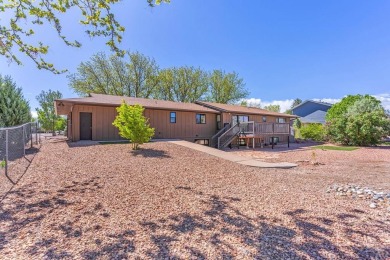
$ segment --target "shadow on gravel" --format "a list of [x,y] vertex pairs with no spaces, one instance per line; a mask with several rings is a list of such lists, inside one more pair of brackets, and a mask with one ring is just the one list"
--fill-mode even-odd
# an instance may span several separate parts
[[134,156],[141,156],[147,158],[170,158],[172,157],[168,155],[166,151],[162,150],[146,148],[141,148],[138,150],[132,150],[131,153]]
[[[150,240],[157,249],[148,251],[147,255],[152,258],[167,259],[178,259],[183,256],[173,254],[175,248],[174,243],[181,240],[188,234],[192,236],[200,236],[217,257],[223,259],[231,259],[236,257],[237,253],[245,258],[254,259],[300,259],[304,258],[315,259],[326,259],[333,258],[338,259],[351,258],[374,259],[387,259],[390,255],[390,249],[385,247],[379,248],[371,248],[363,243],[364,239],[359,241],[351,239],[356,235],[365,236],[380,241],[377,236],[367,233],[363,234],[350,228],[350,223],[344,220],[348,218],[360,218],[359,214],[364,214],[364,212],[355,211],[351,213],[339,215],[334,219],[327,217],[307,217],[306,210],[300,209],[284,213],[293,224],[291,228],[283,226],[281,220],[270,218],[266,216],[250,217],[242,213],[234,206],[242,200],[232,197],[221,197],[197,192],[186,186],[178,186],[177,189],[191,193],[195,196],[200,198],[207,209],[196,215],[183,213],[172,215],[168,218],[155,221],[146,220],[140,223],[150,234]],[[185,248],[188,255],[195,259],[206,259],[208,251],[188,241]],[[344,236],[350,238],[349,246],[332,242],[331,238],[335,236],[334,232],[336,224],[345,227]],[[390,227],[385,223],[372,222],[371,225],[379,225],[390,237]]]
[[[77,206],[77,200],[87,193],[98,193],[103,187],[99,182],[100,177],[95,177],[88,180],[80,181],[74,181],[70,184],[56,191],[39,190],[34,186],[38,183],[36,182],[18,188],[10,192],[7,197],[8,205],[0,204],[0,259],[4,249],[11,243],[17,243],[19,236],[30,236],[34,238],[36,242],[30,246],[26,246],[23,253],[29,255],[32,259],[36,258],[53,259],[71,259],[76,257],[73,252],[68,252],[67,248],[62,245],[66,242],[77,241],[84,235],[84,232],[97,232],[103,228],[91,220],[91,226],[85,226],[80,222],[90,217],[109,219],[111,215],[99,203],[90,208],[86,208],[81,210],[78,215],[69,214],[66,218],[63,214],[70,207]],[[111,259],[125,259],[128,253],[133,252],[135,248],[131,240],[135,233],[133,230],[126,230],[119,234],[107,234],[105,239],[96,239],[93,243],[97,246],[98,250],[86,250],[82,254],[83,259],[94,259],[105,256]],[[53,219],[69,219],[65,221],[55,221],[48,230],[41,230],[41,223],[45,221],[53,221]],[[71,197],[72,201],[63,198],[65,197]],[[19,248],[23,252],[23,246]]]
[[[208,259],[212,253],[212,258],[231,259],[238,257],[252,259],[300,259],[304,258],[315,259],[387,259],[390,255],[390,249],[384,246],[375,248],[369,246],[365,243],[366,239],[379,241],[375,234],[354,230],[350,220],[360,221],[366,212],[355,210],[334,216],[310,216],[305,209],[284,212],[286,219],[282,220],[261,215],[257,216],[248,216],[239,210],[242,199],[228,196],[222,197],[197,191],[188,186],[179,186],[175,188],[186,196],[190,195],[204,204],[191,213],[182,211],[174,212],[168,217],[161,218],[150,216],[139,222],[137,227],[122,226],[120,220],[111,216],[102,203],[78,204],[79,200],[87,194],[93,195],[103,191],[102,180],[99,176],[82,181],[76,181],[55,191],[49,191],[36,188],[37,182],[13,190],[7,198],[7,205],[0,204],[0,257],[6,248],[11,245],[32,258],[59,259],[81,258],[86,259],[126,259],[130,258],[175,259],[189,258],[194,259]],[[390,236],[390,228],[386,223],[372,220],[363,224],[369,231],[371,226],[376,226],[383,230],[384,234]],[[35,239],[33,244],[23,247],[17,243],[24,243],[26,238],[19,240],[26,235]],[[331,241],[341,237],[349,240],[337,244]],[[113,231],[108,223],[113,223],[119,230]],[[73,248],[69,249],[67,245],[78,245],[77,250]],[[48,230],[41,230],[42,221],[47,224],[43,226]],[[140,252],[136,252],[137,246],[141,247]],[[143,240],[137,242],[136,238]]]

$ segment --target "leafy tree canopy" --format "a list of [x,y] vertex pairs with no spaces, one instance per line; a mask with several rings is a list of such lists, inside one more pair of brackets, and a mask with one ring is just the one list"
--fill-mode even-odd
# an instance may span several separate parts
[[220,70],[215,70],[211,73],[195,67],[189,66],[175,67],[160,69],[155,60],[144,55],[138,52],[126,52],[124,59],[115,55],[108,57],[103,53],[99,53],[93,56],[89,61],[81,63],[78,68],[76,73],[69,76],[69,86],[77,93],[81,95],[86,95],[93,93],[107,94],[145,98],[154,98],[158,99],[182,102],[192,102],[205,99],[216,102],[225,103],[232,103],[247,96],[248,92],[244,87],[245,85],[236,72],[226,73]]
[[49,89],[48,91],[42,91],[36,98],[39,103],[41,108],[37,108],[36,110],[38,115],[38,120],[43,128],[47,130],[51,129],[54,136],[54,134],[56,129],[56,125],[58,120],[62,120],[60,116],[56,115],[54,101],[57,99],[63,98],[61,92],[57,91],[53,91]]
[[245,89],[245,85],[242,78],[240,78],[236,72],[228,73],[223,72],[225,71],[219,70],[214,70],[210,76],[210,89],[209,94],[207,98],[208,101],[219,103],[234,103],[248,96],[249,92]]
[[0,75],[0,127],[7,127],[14,126],[26,123],[31,121],[31,116],[29,103],[24,97],[22,93],[22,89],[17,87],[15,83],[10,76],[4,76]]
[[274,112],[280,112],[280,105],[274,105],[270,104],[270,105],[264,107],[264,109]]
[[387,117],[384,109],[381,105],[380,101],[373,97],[368,95],[349,95],[331,107],[328,111],[326,116],[327,126],[327,132],[329,137],[332,141],[348,145],[357,145],[361,146],[377,144],[383,136],[389,134],[390,124],[389,118]]
[[[46,60],[45,56],[49,51],[49,46],[41,41],[36,42],[35,32],[36,28],[45,24],[50,24],[65,45],[75,47],[80,47],[81,43],[76,40],[69,40],[62,30],[62,20],[70,10],[78,10],[82,17],[79,22],[87,28],[86,33],[91,37],[103,37],[107,38],[106,44],[117,54],[121,56],[125,53],[118,46],[122,39],[122,35],[125,29],[117,20],[112,10],[113,5],[118,4],[119,0],[90,0],[78,1],[79,0],[52,1],[40,0],[36,1],[26,0],[20,1],[14,0],[0,1],[0,17],[2,17],[0,27],[0,55],[21,65],[20,55],[24,54],[32,60],[39,69],[45,69],[55,73],[65,72],[59,70],[51,63]],[[146,0],[150,6],[158,5],[162,2],[170,2],[170,0]]]
[[124,102],[117,109],[118,114],[113,123],[114,126],[118,128],[120,136],[131,141],[133,150],[139,149],[139,145],[149,141],[153,137],[154,133],[154,129],[149,126],[148,120],[143,114],[144,108],[140,105],[128,105]]

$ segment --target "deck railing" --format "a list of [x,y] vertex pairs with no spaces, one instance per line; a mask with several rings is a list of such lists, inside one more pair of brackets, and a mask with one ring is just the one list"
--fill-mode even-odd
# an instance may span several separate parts
[[239,123],[240,133],[245,135],[249,134],[251,135],[278,134],[289,134],[290,132],[289,124],[287,123],[257,123],[253,121],[248,121],[250,122],[243,122]]
[[290,125],[287,123],[257,123],[253,121],[248,122],[243,122],[237,123],[218,137],[218,143],[217,147],[220,149],[225,147],[232,142],[235,136],[239,136],[244,137],[246,136],[255,137],[267,135],[273,136],[274,135],[290,135]]

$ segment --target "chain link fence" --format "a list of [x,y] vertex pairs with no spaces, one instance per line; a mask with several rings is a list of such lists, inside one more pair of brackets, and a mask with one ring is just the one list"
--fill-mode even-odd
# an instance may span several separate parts
[[40,136],[38,133],[39,128],[38,123],[27,123],[19,126],[4,128],[0,128],[0,168],[4,169],[5,175],[9,175],[9,167],[10,163],[20,158],[25,157],[26,159],[26,154],[34,145],[40,144]]

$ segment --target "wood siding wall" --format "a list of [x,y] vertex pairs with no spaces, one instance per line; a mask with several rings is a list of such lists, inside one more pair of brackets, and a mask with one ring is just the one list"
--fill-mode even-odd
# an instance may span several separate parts
[[[154,138],[163,139],[181,139],[190,141],[194,141],[196,139],[210,139],[216,132],[216,114],[198,112],[206,115],[206,124],[196,124],[196,116],[197,112],[174,111],[151,109],[145,109],[144,115],[148,118],[151,127],[155,128],[155,134]],[[121,139],[118,132],[118,129],[111,124],[113,122],[117,114],[115,107],[94,106],[80,105],[76,105],[73,107],[72,118],[72,140],[76,141],[80,140],[80,112],[88,112],[92,113],[92,140],[117,140]],[[170,112],[176,112],[176,123],[170,123]]]

